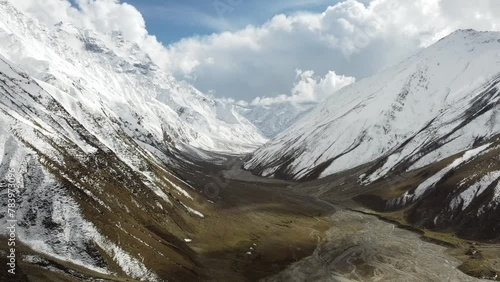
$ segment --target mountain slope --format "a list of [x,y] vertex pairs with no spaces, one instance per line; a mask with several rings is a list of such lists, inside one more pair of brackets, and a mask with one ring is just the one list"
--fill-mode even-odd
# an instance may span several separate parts
[[[16,277],[4,272],[0,273],[0,281],[35,281],[255,281],[280,271],[289,263],[309,254],[316,245],[318,239],[310,234],[323,232],[329,224],[327,220],[331,208],[309,197],[280,189],[286,187],[287,183],[269,184],[265,181],[259,183],[226,179],[224,172],[231,168],[208,161],[178,159],[175,151],[165,149],[159,144],[140,143],[119,126],[113,118],[96,117],[85,112],[75,117],[50,93],[42,88],[39,83],[7,60],[0,57],[0,186],[0,197],[7,200],[10,192],[16,199],[15,214],[11,218],[7,213],[8,201],[0,202],[0,228],[6,229],[16,218]],[[100,141],[98,136],[86,128],[80,121],[94,121],[107,130],[106,143]],[[0,262],[4,264],[8,252],[7,237],[4,233],[0,238]],[[196,189],[215,188],[205,197]],[[181,163],[181,169],[173,171],[171,162]]]
[[[422,52],[375,76],[352,85],[338,92],[325,103],[255,152],[244,166],[257,174],[288,179],[309,180],[319,178],[336,182],[347,174],[356,180],[323,189],[327,195],[347,191],[359,203],[405,225],[411,225],[442,240],[457,244],[457,236],[466,239],[493,242],[499,242],[500,180],[499,140],[500,130],[500,32],[456,31]],[[431,232],[442,232],[438,236]]]
[[[235,111],[234,107],[210,99],[186,83],[178,82],[162,71],[133,43],[124,41],[119,32],[103,35],[61,23],[54,27],[47,27],[17,11],[9,2],[0,1],[0,195],[7,200],[9,184],[15,184],[18,267],[29,265],[38,269],[33,279],[40,281],[56,281],[59,274],[66,281],[95,279],[161,281],[171,277],[183,281],[198,280],[207,275],[196,254],[187,243],[204,227],[202,220],[206,218],[209,202],[173,171],[179,157],[190,154],[206,157],[205,150],[238,154],[250,151],[265,140],[254,126]],[[8,227],[7,201],[1,202],[0,228]],[[6,237],[0,236],[2,247],[0,253],[5,254]]]
[[373,210],[383,213],[387,213],[388,217],[422,229],[449,234],[450,239],[455,236],[471,240],[500,242],[500,224],[497,219],[500,214],[500,162],[499,158],[500,150],[500,140],[497,136],[487,143],[449,157],[443,160],[416,170],[400,173],[390,173],[382,179],[368,183],[360,183],[364,191],[354,199]]
[[[116,119],[121,127],[129,135],[145,143],[168,141],[171,146],[181,149],[186,146],[215,151],[237,153],[252,151],[265,140],[254,126],[243,117],[237,113],[234,107],[211,99],[186,83],[177,81],[171,76],[159,69],[143,51],[134,43],[125,41],[119,31],[109,34],[102,34],[87,30],[83,30],[69,24],[61,23],[53,27],[46,27],[35,19],[26,17],[7,2],[3,1],[0,5],[0,54],[18,65],[34,78],[42,82],[41,86],[55,96],[59,96],[58,100],[76,116],[88,111],[95,115]],[[84,125],[95,132],[101,130],[89,122]],[[105,139],[105,130],[100,140]]]
[[469,30],[456,32],[398,65],[375,76],[342,89],[298,122],[255,152],[250,160],[245,164],[245,168],[262,175],[291,179],[308,179],[327,176],[381,159],[381,164],[367,175],[365,181],[373,181],[381,178],[399,164],[405,164],[404,170],[419,168],[470,148],[475,144],[491,137],[500,132],[498,111],[500,72],[500,33],[478,32]]
[[[144,265],[141,256],[152,256],[159,260],[169,256],[170,272],[181,265],[187,269],[183,275],[192,276],[196,266],[190,258],[192,254],[183,242],[175,238],[183,238],[189,230],[186,220],[192,216],[204,216],[192,208],[196,194],[158,159],[138,145],[122,131],[107,124],[110,140],[124,143],[119,156],[90,132],[34,80],[4,59],[0,57],[0,145],[2,156],[0,178],[15,186],[17,233],[18,240],[35,252],[35,260],[44,260],[43,256],[68,262],[95,272],[99,275],[119,273],[149,281],[157,281],[158,275],[167,276],[159,268]],[[10,218],[3,212],[0,224],[5,229]],[[7,196],[7,183],[2,182],[1,195]],[[4,201],[1,208],[6,210],[8,202]]]

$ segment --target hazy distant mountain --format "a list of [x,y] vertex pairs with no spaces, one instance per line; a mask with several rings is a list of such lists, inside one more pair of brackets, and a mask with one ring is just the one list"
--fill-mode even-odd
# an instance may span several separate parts
[[286,102],[284,103],[280,103],[268,105],[260,105],[256,106],[252,105],[246,106],[236,106],[238,112],[244,116],[258,128],[266,137],[271,138],[285,130],[295,122],[311,110],[316,104],[294,104]]

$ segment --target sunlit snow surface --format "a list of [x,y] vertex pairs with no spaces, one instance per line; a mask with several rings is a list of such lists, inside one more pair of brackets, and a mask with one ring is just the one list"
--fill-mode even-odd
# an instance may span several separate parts
[[[117,201],[115,196],[100,190],[99,180],[86,176],[76,180],[65,173],[69,155],[72,161],[92,170],[95,164],[86,164],[98,154],[118,157],[114,164],[125,168],[117,174],[126,178],[129,168],[137,179],[156,199],[150,203],[138,203],[132,197],[131,202],[141,209],[146,204],[162,210],[177,203],[185,208],[182,212],[199,217],[205,216],[195,209],[191,187],[167,170],[170,161],[169,150],[188,150],[192,153],[205,150],[235,154],[250,152],[266,140],[252,124],[238,113],[234,107],[212,99],[183,82],[179,82],[158,68],[136,44],[123,40],[120,33],[104,35],[76,28],[64,23],[49,28],[19,13],[7,1],[0,1],[0,179],[4,179],[11,168],[18,180],[18,239],[40,254],[70,262],[100,273],[110,273],[108,266],[92,251],[95,244],[108,255],[129,276],[146,281],[155,281],[158,277],[146,267],[140,255],[117,242],[109,239],[93,220],[84,214],[64,183],[68,183],[85,198],[95,202],[95,206],[110,212],[112,203],[102,199],[102,193]],[[162,171],[155,174],[147,169],[155,165]],[[5,230],[6,218],[1,217],[0,226]],[[120,229],[125,234],[137,240],[141,239]],[[39,260],[44,258],[33,256],[27,260]],[[91,191],[78,181],[92,187]],[[130,187],[118,187],[124,192]],[[170,188],[170,194],[166,193],[165,186]],[[0,203],[2,210],[6,208],[5,203]],[[159,182],[167,184],[160,188]]]
[[[500,33],[467,31],[458,31],[397,65],[371,78],[362,80],[339,91],[305,117],[255,152],[251,160],[246,163],[245,168],[264,172],[264,176],[272,176],[279,168],[295,179],[303,178],[320,165],[333,160],[321,173],[321,177],[344,171],[386,156],[387,160],[379,170],[368,177],[368,181],[373,181],[384,176],[396,165],[404,161],[412,162],[411,169],[419,168],[471,148],[477,139],[491,137],[500,132],[500,116],[498,112],[499,91],[497,85],[500,80]],[[416,154],[428,145],[439,141],[440,146],[423,154]]]
[[[412,192],[407,192],[399,199],[397,201],[399,205],[403,205],[408,202],[413,201],[419,198],[430,189],[435,187],[435,186],[443,177],[454,169],[463,164],[471,160],[476,157],[487,149],[491,144],[488,144],[468,151],[464,153],[462,157],[456,159],[449,165],[434,175],[428,178],[422,183]],[[466,191],[460,195],[465,202],[464,205],[464,209],[472,200],[471,196],[477,196],[476,194],[467,196],[468,192]],[[470,189],[474,187],[470,187]]]
[[[236,112],[235,106],[220,101],[216,101],[203,94],[187,83],[177,81],[170,75],[164,72],[134,43],[125,41],[119,32],[105,35],[86,30],[79,29],[69,24],[61,23],[53,27],[47,27],[19,13],[7,2],[0,2],[0,54],[17,64],[32,77],[44,82],[40,84],[59,101],[73,116],[82,117],[85,112],[97,118],[101,116],[117,119],[122,129],[139,140],[144,141],[148,139],[167,140],[174,145],[185,144],[207,150],[234,153],[242,153],[251,151],[266,141],[252,123]],[[87,129],[99,134],[99,129],[88,120]],[[100,140],[110,145],[105,135]]]

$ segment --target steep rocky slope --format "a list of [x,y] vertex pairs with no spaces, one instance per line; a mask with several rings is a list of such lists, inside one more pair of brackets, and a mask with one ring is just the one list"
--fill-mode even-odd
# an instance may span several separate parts
[[[166,280],[169,276],[181,280],[195,280],[206,275],[197,255],[187,244],[200,227],[210,203],[172,170],[184,156],[207,157],[206,150],[235,154],[251,151],[265,140],[254,126],[235,111],[234,107],[212,100],[186,83],[177,81],[161,70],[134,43],[125,41],[119,32],[102,34],[61,23],[53,27],[48,27],[20,13],[9,2],[0,1],[0,186],[1,204],[0,227],[4,230],[10,224],[8,210],[9,184],[15,184],[15,210],[18,265],[31,265],[39,276],[36,281],[99,278],[115,280],[135,279],[147,281]],[[6,237],[0,236],[2,258],[6,253]],[[24,274],[36,275],[25,270]]]
[[416,55],[381,73],[340,90],[304,118],[257,150],[244,167],[263,176],[291,179],[309,179],[320,178],[360,166],[383,158],[382,164],[365,177],[365,181],[373,181],[384,176],[398,164],[405,163],[405,170],[413,170],[435,162],[472,147],[500,133],[498,110],[500,74],[500,34],[493,32],[479,32],[468,30],[454,33]]
[[463,238],[475,240],[500,242],[500,224],[498,220],[500,213],[500,140],[496,137],[492,142],[458,154],[436,163],[413,171],[401,174],[391,174],[383,179],[363,185],[367,191],[354,199],[376,211],[388,213],[405,222],[424,229],[455,234]]
[[416,55],[377,75],[347,87],[340,91],[284,132],[256,151],[243,167],[258,175],[304,181],[324,178],[332,181],[347,173],[357,176],[349,188],[343,185],[328,188],[332,192],[347,189],[357,202],[379,212],[388,213],[402,223],[433,232],[439,232],[472,240],[500,242],[500,227],[498,220],[500,209],[500,165],[498,136],[500,132],[500,52],[500,32],[457,31]]
[[[107,131],[108,139],[121,145],[112,147],[102,142],[35,81],[1,57],[0,66],[0,145],[2,158],[0,176],[2,180],[2,199],[7,199],[7,182],[15,184],[15,200],[14,217],[17,221],[17,240],[36,252],[89,269],[103,275],[117,272],[151,281],[157,280],[160,271],[172,271],[179,266],[184,268],[186,277],[192,276],[196,265],[189,250],[181,240],[189,230],[186,218],[204,216],[190,207],[195,206],[196,193],[165,166],[162,161],[140,146],[111,120],[105,120],[88,113],[82,113],[81,119],[99,124]],[[145,266],[142,259],[148,255],[159,260],[168,260],[172,268],[168,270],[155,269]],[[2,201],[1,227],[5,228],[8,224],[7,201]],[[119,153],[114,152],[119,147]]]
[[[130,136],[139,141],[146,143],[167,141],[169,145],[180,149],[187,146],[213,151],[237,153],[252,151],[266,140],[250,122],[236,112],[234,106],[213,100],[186,83],[177,81],[154,64],[148,55],[132,42],[127,42],[119,31],[108,34],[103,34],[90,30],[84,30],[62,22],[53,27],[48,27],[39,22],[20,13],[8,2],[2,1],[0,5],[0,53],[20,67],[32,77],[39,81],[42,88],[49,92],[78,119],[78,115],[88,112],[94,116],[117,120],[117,124]],[[90,130],[96,133],[102,129],[86,121],[80,120]],[[103,130],[100,139],[105,139],[106,130]]]

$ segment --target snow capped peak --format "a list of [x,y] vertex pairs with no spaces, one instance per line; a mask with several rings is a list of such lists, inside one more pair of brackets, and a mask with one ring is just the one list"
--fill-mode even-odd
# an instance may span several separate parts
[[500,33],[492,32],[458,31],[397,65],[381,73],[342,89],[312,111],[305,117],[258,150],[245,167],[266,176],[277,176],[287,178],[310,178],[321,177],[356,167],[381,158],[386,158],[386,162],[371,179],[378,179],[399,164],[406,163],[408,167],[417,168],[470,148],[479,139],[484,139],[500,133],[498,118],[498,85],[500,74]]
[[15,62],[31,76],[55,88],[49,90],[64,93],[60,98],[68,108],[75,109],[74,103],[78,103],[81,111],[98,113],[124,122],[120,126],[124,127],[133,135],[149,142],[163,142],[167,134],[171,140],[170,145],[178,147],[190,146],[206,150],[236,153],[240,153],[252,151],[266,140],[253,125],[231,108],[216,104],[213,100],[185,82],[179,82],[158,67],[151,59],[136,43],[127,41],[119,31],[103,34],[79,28],[69,23],[61,22],[51,27],[47,27],[19,12],[8,2],[3,2],[0,6],[0,41],[2,45],[0,53],[10,60]]
[[455,36],[472,37],[473,36],[484,35],[489,37],[490,36],[494,36],[496,35],[494,34],[499,32],[489,31],[480,31],[473,29],[458,29],[456,30],[447,36],[444,37],[444,39],[450,39],[454,37]]
[[[20,13],[7,2],[0,2],[0,150],[1,161],[0,176],[5,177],[7,169],[12,169],[21,181],[17,197],[19,226],[18,237],[28,248],[42,257],[55,258],[101,273],[109,274],[124,273],[130,277],[150,281],[159,281],[156,266],[144,261],[144,256],[151,256],[153,261],[160,259],[188,270],[182,249],[173,249],[159,239],[158,234],[169,234],[168,238],[186,238],[185,219],[192,216],[204,218],[204,199],[172,171],[171,167],[188,154],[209,159],[205,151],[239,154],[251,152],[259,145],[267,141],[251,123],[235,111],[232,105],[217,102],[185,82],[179,82],[157,66],[136,43],[125,40],[118,31],[105,34],[79,28],[63,22],[49,27]],[[0,219],[0,226],[7,226],[7,217]],[[154,224],[155,230],[148,230]]]
[[56,28],[56,30],[64,30],[68,32],[68,33],[73,32],[71,33],[75,33],[79,30],[73,24],[62,21],[60,21],[54,25]]

